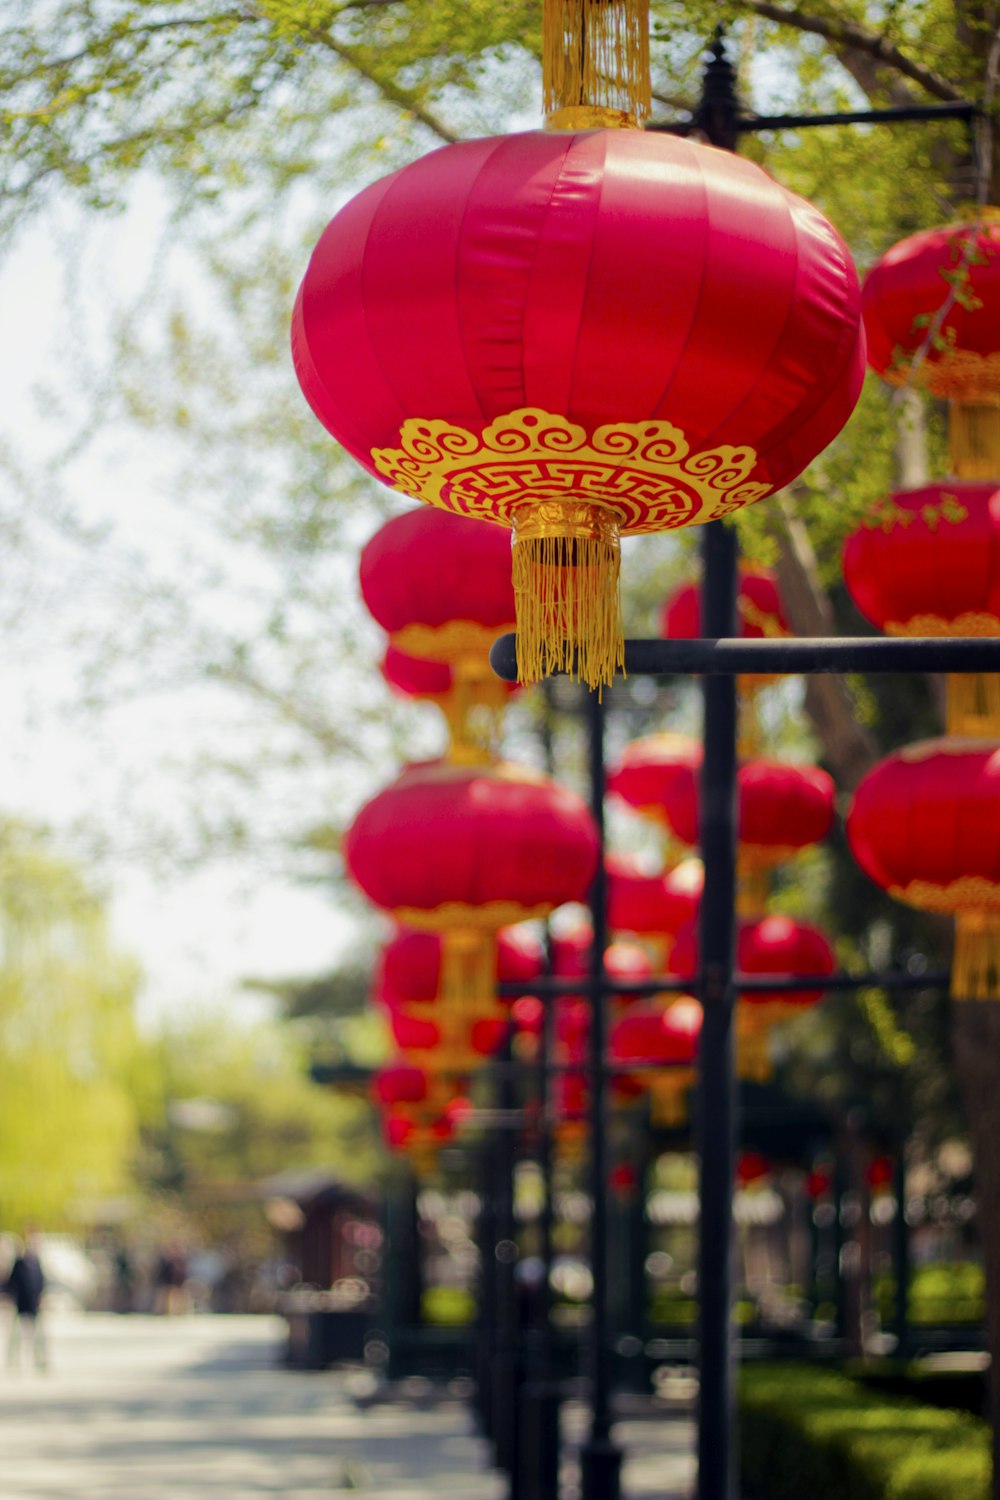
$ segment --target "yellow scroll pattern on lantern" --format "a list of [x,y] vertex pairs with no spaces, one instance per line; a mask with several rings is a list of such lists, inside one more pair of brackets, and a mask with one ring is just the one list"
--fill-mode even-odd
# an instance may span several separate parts
[[517,510],[553,500],[583,500],[613,510],[622,531],[636,534],[707,522],[729,514],[771,493],[772,485],[751,478],[758,460],[754,449],[728,445],[693,453],[682,431],[666,421],[606,423],[591,432],[564,417],[535,408],[522,408],[495,419],[481,434],[441,420],[409,419],[400,430],[400,447],[371,450],[374,467],[398,491],[445,510],[510,526]]

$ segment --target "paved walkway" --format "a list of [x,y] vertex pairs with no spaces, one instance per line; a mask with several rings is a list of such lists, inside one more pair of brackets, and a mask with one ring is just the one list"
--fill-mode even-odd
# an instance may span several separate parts
[[[459,1400],[356,1401],[360,1376],[290,1372],[279,1365],[283,1325],[267,1318],[184,1317],[175,1319],[63,1314],[49,1318],[50,1370],[0,1370],[0,1497],[4,1500],[217,1500],[242,1500],[262,1495],[301,1500],[359,1490],[384,1500],[504,1500],[502,1478],[487,1468],[487,1447],[473,1435],[467,1409]],[[627,1500],[653,1495],[680,1500],[690,1492],[690,1425],[685,1417],[664,1421],[622,1421],[616,1434],[630,1452],[623,1485]],[[580,1429],[582,1412],[568,1412],[567,1432]]]

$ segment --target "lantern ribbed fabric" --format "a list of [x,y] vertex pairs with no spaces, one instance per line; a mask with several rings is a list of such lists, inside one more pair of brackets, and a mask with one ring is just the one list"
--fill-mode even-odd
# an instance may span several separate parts
[[591,814],[581,798],[541,776],[512,765],[469,767],[437,761],[407,767],[396,781],[362,808],[344,838],[344,860],[349,875],[367,896],[406,926],[443,935],[443,952],[440,994],[475,1020],[486,998],[493,1001],[496,973],[496,934],[501,927],[546,915],[564,902],[584,899],[596,867],[599,843]]
[[995,742],[946,737],[906,747],[883,760],[859,783],[845,825],[852,854],[864,872],[894,898],[923,910],[956,915],[956,942],[952,973],[952,994],[957,1000],[1000,999],[1000,749]]
[[617,587],[619,534],[667,529],[724,516],[788,483],[840,431],[859,395],[864,365],[859,293],[849,253],[824,217],[745,159],[667,135],[628,130],[533,132],[448,145],[365,189],[333,218],[313,254],[293,314],[292,350],[300,385],[321,422],[366,469],[399,491],[439,508],[513,527],[519,673],[524,682],[565,667],[594,685],[610,681],[623,653]]
[[[941,481],[892,494],[844,544],[844,578],[854,602],[868,620],[891,636],[1000,637],[1000,493],[995,483]],[[947,677],[947,729],[956,734],[1000,735],[1000,678],[997,674],[953,673]]]
[[1000,478],[1000,219],[995,209],[985,209],[981,220],[954,223],[918,232],[892,246],[873,267],[864,283],[863,304],[870,365],[892,384],[913,383],[952,403],[950,426],[953,472],[960,477],[974,479]]
[[634,1082],[650,1093],[653,1098],[655,1123],[670,1126],[681,1124],[685,1114],[685,1096],[695,1082],[694,1068],[702,1024],[702,1007],[697,1001],[686,997],[675,1000],[668,1008],[650,1002],[631,1007],[613,1026],[608,1040],[611,1063],[622,1064],[641,1062],[659,1064],[656,1069],[645,1069],[634,1076]]
[[[783,976],[828,976],[836,971],[836,959],[828,939],[818,928],[782,915],[772,915],[753,921],[740,922],[737,933],[737,968],[745,975]],[[741,991],[736,1015],[739,1075],[764,1082],[771,1074],[767,1040],[773,1027],[823,999],[823,990]],[[669,959],[669,969],[683,978],[694,977],[698,971],[698,927],[694,922],[679,932]]]

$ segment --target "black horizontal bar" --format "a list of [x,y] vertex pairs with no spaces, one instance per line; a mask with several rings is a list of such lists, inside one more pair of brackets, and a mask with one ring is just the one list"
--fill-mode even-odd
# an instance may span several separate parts
[[[947,988],[951,979],[947,972],[930,972],[920,975],[899,972],[881,973],[870,972],[865,974],[803,975],[735,975],[733,982],[736,989],[749,993],[770,992],[782,993],[803,990],[846,991],[873,988],[896,991]],[[696,993],[698,981],[695,976],[660,975],[638,980],[618,980],[610,976],[605,977],[606,994],[640,997],[664,993]],[[587,980],[547,976],[527,982],[505,981],[497,985],[498,994],[504,998],[517,998],[528,995],[539,999],[586,993]]]
[[[1000,672],[1000,639],[956,638],[895,638],[877,637],[688,640],[634,639],[625,641],[625,675],[646,676],[772,674],[951,672],[955,673]],[[489,656],[494,672],[505,681],[516,681],[516,635],[510,633],[495,640]]]
[[[933,122],[937,120],[970,120],[979,113],[977,105],[966,101],[955,101],[928,105],[814,114],[790,114],[763,116],[740,116],[732,124],[738,134],[808,128],[919,122]],[[698,121],[693,118],[686,121],[653,122],[644,127],[650,131],[685,136],[699,130]]]

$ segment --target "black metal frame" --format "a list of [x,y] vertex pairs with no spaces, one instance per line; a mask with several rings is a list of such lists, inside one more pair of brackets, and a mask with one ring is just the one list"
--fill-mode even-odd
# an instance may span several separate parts
[[[691,641],[633,640],[625,643],[625,670],[634,676],[702,675],[704,700],[704,755],[701,780],[702,844],[705,878],[700,914],[700,972],[696,984],[677,985],[699,993],[704,1009],[698,1072],[696,1135],[700,1159],[699,1342],[698,1500],[733,1500],[735,1467],[732,1305],[732,1208],[735,1136],[732,1018],[736,990],[763,987],[763,981],[738,978],[734,971],[736,904],[736,675],[741,673],[948,672],[1000,671],[1000,642],[973,640],[893,640],[881,638],[745,641],[735,638],[738,547],[733,527],[716,521],[703,528],[702,620],[707,639]],[[619,1500],[621,1454],[611,1439],[604,1244],[606,1234],[604,1001],[611,989],[604,971],[605,895],[603,864],[592,891],[593,950],[589,987],[592,1015],[589,1063],[594,1294],[590,1356],[592,1383],[590,1434],[581,1454],[583,1500]],[[698,134],[714,146],[735,151],[741,134],[773,130],[961,119],[971,126],[979,111],[966,102],[838,114],[749,117],[741,114],[721,27],[711,46],[700,103],[689,122],[655,123],[648,128],[683,135]],[[593,810],[603,837],[604,711],[597,692],[587,694]],[[838,976],[814,986],[833,989],[876,984],[892,988],[930,987],[930,976]],[[496,641],[490,659],[499,677],[514,681],[514,636]],[[802,988],[799,978],[787,988]]]

